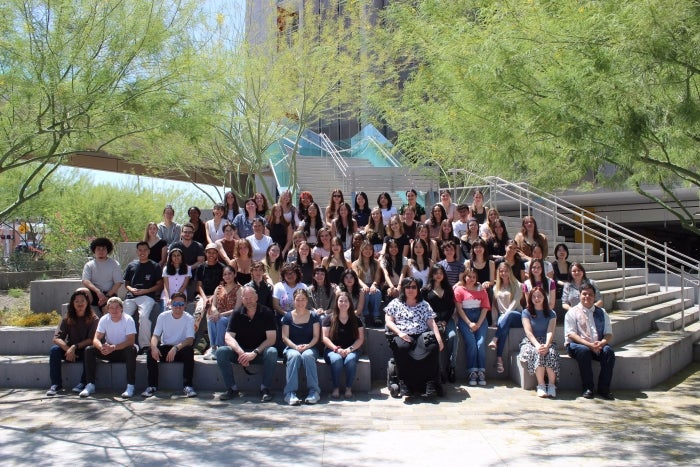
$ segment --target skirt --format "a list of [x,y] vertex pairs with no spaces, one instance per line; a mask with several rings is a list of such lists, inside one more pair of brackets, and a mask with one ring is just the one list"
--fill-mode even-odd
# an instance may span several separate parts
[[[520,351],[518,357],[520,361],[527,363],[527,370],[530,375],[534,375],[537,368],[540,367],[550,368],[554,371],[557,378],[559,377],[560,365],[559,354],[556,347],[556,343],[553,342],[549,348],[549,351],[544,355],[540,355],[527,337],[524,337],[520,344]],[[542,343],[544,343],[544,339],[537,339]]]

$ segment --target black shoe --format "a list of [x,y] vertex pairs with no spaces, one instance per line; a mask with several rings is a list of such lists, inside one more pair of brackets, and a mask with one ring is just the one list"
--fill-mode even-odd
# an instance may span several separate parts
[[411,392],[406,385],[403,380],[399,380],[399,396],[402,397],[410,396]]
[[229,388],[226,392],[220,394],[219,399],[220,400],[224,401],[237,398],[241,396],[240,392],[236,389]]
[[435,382],[431,380],[426,383],[425,392],[420,396],[427,398],[433,398],[433,397],[437,396],[437,390]]
[[450,367],[448,371],[448,381],[451,383],[455,383],[456,381],[456,373],[454,368],[452,367]]
[[582,396],[586,399],[593,399],[594,397],[593,391],[589,389],[587,389],[583,392]]
[[374,317],[373,323],[376,328],[380,328],[384,327],[384,323],[381,318],[377,317],[375,319]]
[[265,388],[261,389],[260,394],[261,402],[268,402],[272,401],[272,396],[269,389],[268,388]]
[[603,399],[610,400],[610,401],[615,400],[615,398],[613,394],[609,392],[599,392],[599,397]]

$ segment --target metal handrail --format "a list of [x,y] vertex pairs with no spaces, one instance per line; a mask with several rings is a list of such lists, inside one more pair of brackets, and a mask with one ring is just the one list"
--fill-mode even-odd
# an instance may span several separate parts
[[[623,267],[627,267],[626,260],[628,256],[642,261],[645,265],[647,279],[650,266],[663,270],[667,288],[669,275],[679,278],[681,286],[681,296],[684,300],[686,286],[696,287],[700,286],[700,266],[694,258],[680,253],[670,253],[666,245],[649,239],[629,229],[609,221],[609,220],[566,201],[559,197],[534,188],[525,183],[516,184],[495,176],[482,177],[466,170],[453,170],[453,173],[462,173],[486,183],[482,186],[496,195],[491,199],[491,204],[496,202],[495,196],[501,196],[517,202],[522,217],[524,206],[528,215],[538,212],[553,219],[556,233],[560,224],[567,225],[581,232],[583,244],[587,238],[592,238],[605,242],[608,259],[610,246],[617,248],[622,252]],[[685,307],[681,307],[682,329],[685,324]],[[626,285],[623,281],[623,297],[626,292]],[[464,189],[472,189],[475,187],[460,187]]]
[[401,165],[396,158],[387,151],[385,147],[380,144],[375,138],[371,136],[367,136],[366,139],[377,147],[384,157],[395,167],[400,167]]
[[349,166],[342,156],[338,150],[335,145],[328,137],[325,133],[320,133],[321,148],[328,153],[338,169],[342,175],[343,179],[347,178],[348,168]]

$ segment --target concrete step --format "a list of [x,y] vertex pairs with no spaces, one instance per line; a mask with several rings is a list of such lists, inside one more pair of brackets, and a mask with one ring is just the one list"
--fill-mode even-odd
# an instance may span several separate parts
[[[582,263],[588,275],[589,273],[596,271],[603,271],[618,270],[618,265],[614,262],[607,262],[602,260],[603,257],[597,256],[586,257],[586,261]],[[573,260],[569,259],[569,261],[574,262]]]
[[679,311],[671,315],[659,319],[654,322],[656,329],[663,331],[671,331],[680,330],[684,324],[687,326],[697,321],[700,316],[700,311],[697,305],[683,310],[683,312]]
[[[623,277],[623,269],[614,268],[616,269],[587,271],[586,274],[588,278],[594,280],[598,282],[602,280],[618,278]],[[624,275],[627,277],[638,276],[644,277],[645,270],[642,268],[629,268],[624,271]]]
[[33,328],[2,326],[0,329],[0,355],[48,355],[49,350],[53,343],[53,339],[55,327],[37,327]]
[[[632,389],[636,390],[649,389],[672,376],[693,361],[693,344],[700,336],[700,323],[693,323],[685,332],[673,331],[675,332],[659,331],[653,332],[631,342],[614,347],[616,356],[615,366],[612,383],[612,389]],[[580,374],[577,362],[568,356],[565,349],[560,348],[560,373],[557,385],[560,389],[581,390]],[[532,389],[537,385],[534,376],[529,375],[521,362],[517,358],[517,353],[511,353],[508,360],[513,381],[525,389]],[[594,381],[598,380],[599,364],[593,361]]]
[[[639,293],[631,294],[629,286],[627,289],[627,296],[623,300],[621,292],[615,302],[615,309],[625,310],[640,309],[654,304],[666,302],[677,298],[681,298],[681,292],[680,288],[671,288],[662,291],[659,285],[655,284],[649,284],[649,294]],[[691,298],[693,290],[686,288],[685,295],[686,298]]]
[[653,304],[647,307],[637,310],[613,310],[610,314],[611,321],[613,328],[614,338],[616,342],[622,342],[630,340],[636,336],[646,333],[655,329],[654,322],[667,316],[671,315],[685,307],[692,307],[692,300],[688,298],[683,300],[680,297],[669,301]]
[[[621,306],[617,303],[624,300],[633,300],[639,297],[645,297],[649,294],[654,294],[660,292],[660,286],[657,284],[641,284],[609,289],[601,292],[604,304],[603,306],[606,310],[617,309],[638,309],[653,303],[657,303],[675,298],[670,296],[663,300],[652,301],[654,300],[647,301],[639,300],[639,305],[633,306],[625,305]],[[626,301],[623,303],[631,303]]]
[[[0,387],[11,388],[46,388],[50,387],[48,356],[18,356],[0,356]],[[195,356],[194,384],[195,390],[224,391],[225,387],[216,361],[205,360],[200,356]],[[124,363],[109,363],[98,361],[96,379],[97,389],[120,392],[126,387],[126,368]],[[182,389],[182,364],[178,362],[159,364],[159,389],[178,391]],[[254,375],[247,375],[240,365],[233,365],[235,380],[241,390],[250,391],[257,395],[262,376],[262,366],[254,365],[250,370]],[[365,392],[371,390],[371,371],[369,358],[363,356],[358,362],[356,377],[353,390]],[[64,362],[62,367],[63,371],[63,387],[69,389],[79,382],[82,367],[82,363],[70,363]],[[327,392],[332,390],[330,367],[319,357],[317,364],[319,381],[322,391]],[[136,387],[139,394],[147,385],[146,356],[137,356]],[[280,392],[284,389],[286,368],[280,359],[275,369],[272,390]],[[304,371],[300,371],[300,385],[305,386]]]
[[636,286],[639,285],[646,284],[646,280],[644,276],[636,276],[632,275],[622,276],[622,270],[619,270],[618,276],[606,279],[596,280],[596,286],[600,289],[601,293],[606,290],[617,289],[624,287]]
[[697,340],[693,345],[693,362],[700,362],[700,340]]

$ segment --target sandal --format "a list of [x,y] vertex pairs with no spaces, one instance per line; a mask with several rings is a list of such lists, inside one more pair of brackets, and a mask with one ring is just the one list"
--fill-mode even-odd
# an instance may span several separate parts
[[504,366],[502,361],[500,361],[496,363],[496,370],[499,374],[504,372]]

